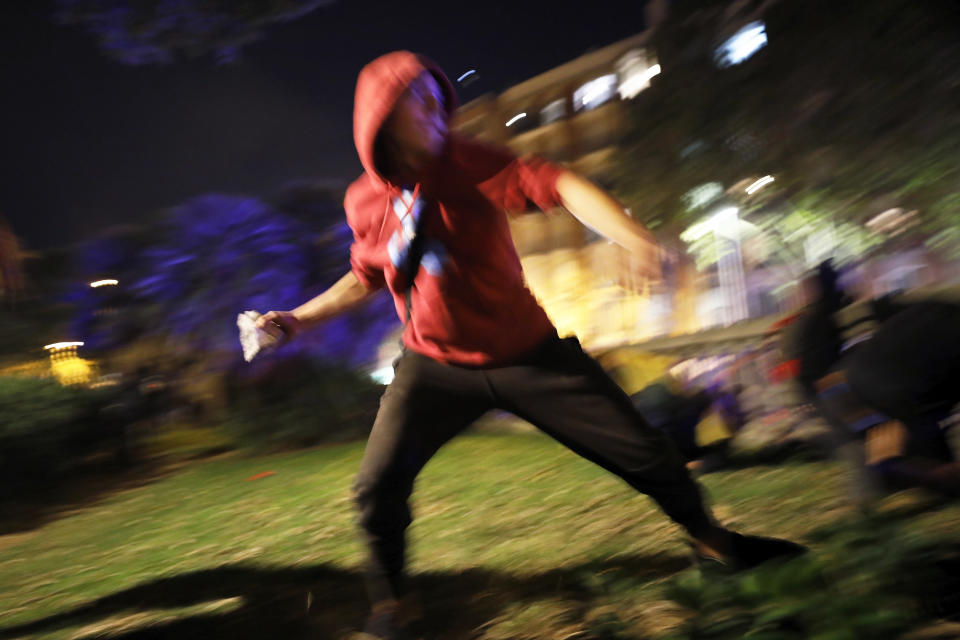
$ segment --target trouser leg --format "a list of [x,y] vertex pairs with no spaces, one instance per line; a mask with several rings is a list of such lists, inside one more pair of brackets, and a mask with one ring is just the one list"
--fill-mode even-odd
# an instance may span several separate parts
[[700,490],[687,471],[682,456],[666,434],[650,426],[635,409],[630,399],[580,347],[575,339],[550,341],[521,365],[490,370],[488,374],[499,405],[530,422],[580,455],[619,476],[634,488],[654,499],[666,514],[697,538],[716,526],[704,505]]
[[478,372],[449,367],[412,353],[406,353],[398,364],[395,379],[384,393],[365,451],[354,489],[354,495],[369,552],[367,583],[371,598],[375,602],[402,596],[404,588],[405,532],[412,518],[408,502],[417,474],[440,447],[485,412],[490,405],[488,393]]

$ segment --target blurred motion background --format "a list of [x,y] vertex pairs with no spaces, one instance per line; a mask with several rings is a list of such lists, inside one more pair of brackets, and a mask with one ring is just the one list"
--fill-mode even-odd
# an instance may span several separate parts
[[[511,16],[481,2],[455,10],[436,3],[371,12],[347,3],[315,1],[224,4],[63,0],[5,11],[5,41],[12,51],[3,73],[9,87],[2,131],[9,141],[0,229],[0,458],[10,487],[107,457],[130,461],[162,451],[296,446],[363,435],[396,353],[398,322],[387,296],[248,366],[241,362],[234,323],[237,312],[291,308],[330,285],[345,269],[351,236],[340,205],[346,183],[360,169],[350,142],[351,85],[361,65],[389,48],[412,48],[433,56],[448,70],[464,101],[453,126],[464,134],[565,163],[613,192],[663,243],[663,280],[652,284],[635,276],[628,256],[562,211],[536,212],[510,220],[529,284],[559,329],[626,372],[625,359],[659,363],[645,385],[669,370],[685,384],[737,386],[756,416],[782,415],[802,403],[791,393],[776,326],[810,301],[801,282],[820,262],[831,258],[854,302],[889,294],[955,296],[960,267],[960,21],[952,1],[655,0],[628,10],[615,3],[513,6]],[[631,394],[644,384],[619,378]]]
[[[313,419],[292,439],[308,442],[335,436],[390,376],[399,326],[387,296],[250,366],[241,366],[232,319],[243,309],[289,308],[326,288],[343,270],[351,237],[340,206],[344,188],[357,164],[348,138],[351,82],[361,64],[395,42],[431,53],[446,66],[464,101],[453,125],[464,134],[565,163],[615,193],[664,245],[662,282],[637,279],[624,252],[561,211],[535,212],[510,220],[530,286],[563,334],[575,334],[595,354],[622,347],[683,362],[741,363],[772,347],[768,327],[807,304],[801,281],[818,263],[831,258],[855,299],[933,290],[951,297],[958,278],[960,195],[960,56],[955,4],[948,2],[652,1],[630,13],[611,4],[577,9],[595,15],[596,34],[572,32],[530,36],[527,41],[468,55],[424,25],[445,24],[451,17],[435,6],[412,12],[413,36],[383,35],[394,15],[366,18],[374,43],[349,47],[330,28],[359,21],[350,8],[323,2],[267,2],[234,11],[195,4],[60,1],[6,20],[12,43],[38,54],[7,66],[7,78],[21,83],[3,127],[20,153],[5,172],[13,181],[0,230],[2,313],[0,386],[10,388],[2,410],[29,424],[27,396],[61,387],[129,396],[113,414],[121,424],[149,415],[191,425],[232,422],[281,442],[287,437],[256,425],[305,403],[288,397],[260,398],[274,410],[251,408],[278,367],[300,381],[329,378],[328,400],[313,399],[337,416],[320,435]],[[304,38],[320,29],[345,61],[296,59],[311,52]],[[498,24],[478,5],[458,20],[467,34]],[[778,364],[775,354],[749,382],[735,365],[728,383],[761,385]],[[530,7],[517,19],[545,21],[548,6]],[[582,55],[559,56],[585,39],[593,45]],[[94,413],[119,404],[108,398],[83,409]],[[310,76],[310,87],[296,92],[289,86]]]
[[[724,471],[704,479],[724,523],[807,542],[816,551],[798,564],[714,580],[686,570],[686,547],[653,508],[618,492],[613,480],[509,416],[493,414],[431,464],[415,541],[420,582],[448,637],[519,638],[832,638],[960,638],[960,548],[956,544],[957,508],[895,493],[878,513],[864,508],[864,439],[832,428],[804,373],[803,333],[823,328],[831,360],[871,336],[876,306],[931,299],[960,302],[960,8],[956,0],[649,0],[645,2],[375,2],[327,0],[53,0],[0,6],[0,105],[0,604],[0,637],[333,637],[363,617],[359,551],[347,489],[397,353],[400,324],[388,294],[247,365],[237,339],[237,313],[292,308],[322,291],[346,272],[351,235],[341,206],[345,188],[361,171],[351,137],[353,87],[361,66],[389,50],[410,49],[434,58],[455,83],[462,105],[452,125],[463,134],[564,163],[611,191],[662,243],[662,280],[639,279],[629,256],[560,210],[510,217],[511,230],[531,288],[563,335],[576,335],[655,426],[666,428],[698,472]],[[832,383],[843,418],[863,418],[839,376]],[[933,474],[960,494],[960,467],[947,455]],[[942,351],[928,344],[911,363],[919,372]],[[957,430],[932,421],[930,431],[955,440]],[[837,291],[821,286],[828,271]]]

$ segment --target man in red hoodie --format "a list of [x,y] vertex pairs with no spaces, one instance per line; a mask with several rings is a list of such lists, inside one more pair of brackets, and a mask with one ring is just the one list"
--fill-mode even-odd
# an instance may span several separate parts
[[395,378],[383,396],[354,489],[370,553],[368,588],[375,607],[366,631],[375,637],[401,638],[405,531],[411,520],[408,502],[418,472],[442,445],[491,408],[510,411],[653,498],[669,516],[689,532],[700,555],[741,566],[800,551],[794,544],[733,534],[714,522],[676,449],[661,432],[649,426],[635,411],[629,398],[580,347],[576,339],[561,340],[548,317],[526,286],[505,213],[522,213],[535,205],[545,211],[561,205],[585,224],[631,251],[655,277],[659,252],[650,234],[630,218],[616,200],[575,173],[538,158],[516,158],[511,152],[452,135],[447,125],[456,105],[455,91],[442,71],[425,58],[408,52],[394,52],[374,60],[360,72],[355,96],[354,139],[366,172],[348,188],[344,205],[353,235],[349,272],[325,292],[292,311],[270,311],[260,320],[277,324],[290,336],[361,303],[384,286],[391,292],[404,327],[404,353],[395,366]]

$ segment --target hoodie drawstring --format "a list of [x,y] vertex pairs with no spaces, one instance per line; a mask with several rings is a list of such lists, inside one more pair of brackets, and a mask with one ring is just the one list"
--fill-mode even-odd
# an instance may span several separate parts
[[[378,233],[378,242],[382,235],[386,220],[392,210],[394,201],[397,197],[402,196],[402,189],[396,187],[391,184],[388,186],[384,212],[381,220],[381,224]],[[399,218],[402,219],[411,214],[414,205],[417,201],[419,197],[421,189],[421,183],[418,182],[415,186],[409,203],[405,203],[407,207],[404,215]]]

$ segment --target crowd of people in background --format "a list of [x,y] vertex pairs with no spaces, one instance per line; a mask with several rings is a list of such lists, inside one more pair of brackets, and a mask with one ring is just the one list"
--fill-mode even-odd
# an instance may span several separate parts
[[[798,318],[795,330],[788,333],[790,346],[799,364],[799,384],[805,395],[832,430],[836,449],[849,452],[843,457],[852,465],[856,480],[854,498],[862,503],[885,491],[919,486],[951,497],[960,494],[960,470],[949,441],[950,420],[960,399],[960,304],[934,299],[906,302],[889,297],[867,301],[868,314],[845,326],[838,318],[839,312],[851,304],[851,296],[840,287],[837,270],[826,261],[809,280],[812,302]],[[873,326],[865,339],[853,331],[864,322]]]
[[[658,428],[668,433],[693,469],[708,472],[739,461],[730,444],[750,431],[760,432],[769,458],[797,451],[843,461],[850,474],[850,500],[864,508],[880,497],[905,488],[920,487],[944,496],[960,496],[960,468],[950,439],[953,417],[960,399],[960,304],[935,298],[909,301],[895,295],[862,301],[841,285],[842,272],[827,260],[802,281],[808,303],[801,311],[772,325],[764,342],[740,353],[677,362],[660,378],[631,393],[636,409]],[[812,422],[820,428],[805,429]]]

